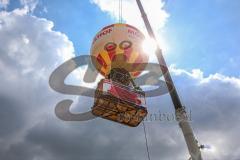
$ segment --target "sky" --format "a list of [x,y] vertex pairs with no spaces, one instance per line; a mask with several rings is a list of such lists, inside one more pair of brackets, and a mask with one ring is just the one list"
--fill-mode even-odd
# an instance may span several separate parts
[[[7,160],[74,160],[78,159],[89,160],[143,160],[147,159],[143,129],[141,124],[135,128],[131,128],[99,118],[83,122],[68,122],[58,119],[54,112],[55,105],[65,98],[74,100],[72,111],[79,112],[89,111],[93,103],[93,98],[57,93],[48,84],[51,73],[60,65],[70,58],[83,55],[89,55],[92,39],[99,30],[105,26],[114,23],[118,23],[118,0],[112,0],[15,0],[0,0],[0,109],[0,159]],[[158,42],[162,49],[180,97],[188,112],[191,112],[191,123],[196,137],[200,144],[206,144],[211,148],[202,150],[202,157],[207,160],[235,160],[240,159],[240,145],[237,140],[240,133],[239,121],[240,103],[240,76],[239,72],[240,50],[239,44],[240,38],[240,2],[236,0],[229,1],[225,0],[200,1],[180,0],[142,0],[144,7],[157,36]],[[167,160],[171,159],[182,160],[190,157],[180,129],[176,121],[146,121],[147,133],[149,141],[149,149],[152,160],[157,159]],[[140,29],[147,37],[145,28],[136,4],[134,0],[123,0],[123,21]],[[160,113],[173,114],[174,110],[169,94],[146,99],[149,113]],[[68,78],[69,82],[79,85],[88,85],[83,82],[84,69],[82,68]],[[153,53],[149,53],[150,61],[157,62]]]

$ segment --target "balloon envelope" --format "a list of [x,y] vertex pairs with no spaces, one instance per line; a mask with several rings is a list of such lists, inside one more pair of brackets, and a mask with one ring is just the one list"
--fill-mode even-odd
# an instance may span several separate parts
[[136,78],[144,69],[148,61],[148,55],[144,52],[142,48],[142,44],[144,39],[144,35],[136,28],[130,25],[126,24],[113,24],[103,28],[102,30],[97,33],[93,40],[91,48],[92,62],[96,68],[103,76],[107,76],[112,68],[123,68],[129,72],[132,78]]

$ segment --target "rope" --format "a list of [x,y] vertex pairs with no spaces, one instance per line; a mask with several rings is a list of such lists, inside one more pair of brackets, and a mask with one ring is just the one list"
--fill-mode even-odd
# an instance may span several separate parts
[[118,7],[119,14],[118,12],[118,14],[119,18],[118,19],[120,24],[120,0],[119,0]]
[[149,149],[147,136],[146,133],[146,129],[144,121],[143,120],[143,125],[145,138],[146,150],[147,150],[148,160],[151,160],[150,157]]
[[119,7],[118,5],[119,9],[119,23],[122,23],[122,0],[119,0]]
[[122,22],[122,0],[121,1],[121,24]]

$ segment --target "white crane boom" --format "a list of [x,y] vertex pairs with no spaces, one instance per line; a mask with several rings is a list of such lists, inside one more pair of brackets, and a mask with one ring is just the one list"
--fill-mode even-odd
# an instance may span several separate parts
[[[165,69],[165,74],[163,74],[164,78],[167,83],[166,84],[168,88],[172,101],[174,105],[175,109],[176,118],[183,133],[188,149],[190,155],[192,160],[202,160],[200,149],[194,136],[193,131],[188,120],[187,115],[185,109],[182,105],[173,82],[170,74],[167,67],[166,63],[162,54],[162,50],[161,50],[159,45],[157,42],[156,56],[157,56],[160,67],[160,68],[163,72]],[[151,37],[156,40],[156,39],[155,35],[144,10],[140,0],[136,0],[137,3],[139,8],[144,22],[149,35]]]

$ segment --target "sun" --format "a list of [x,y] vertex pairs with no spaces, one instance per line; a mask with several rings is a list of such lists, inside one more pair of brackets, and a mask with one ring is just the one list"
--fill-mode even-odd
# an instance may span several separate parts
[[147,38],[143,41],[142,46],[142,48],[145,53],[148,54],[154,54],[157,48],[157,42],[152,38]]
[[163,38],[159,38],[156,40],[152,38],[148,37],[143,41],[142,46],[142,48],[144,52],[150,56],[154,55],[157,48],[157,45],[159,45],[162,50],[163,52],[164,50],[164,54],[168,49],[168,46],[166,42]]

